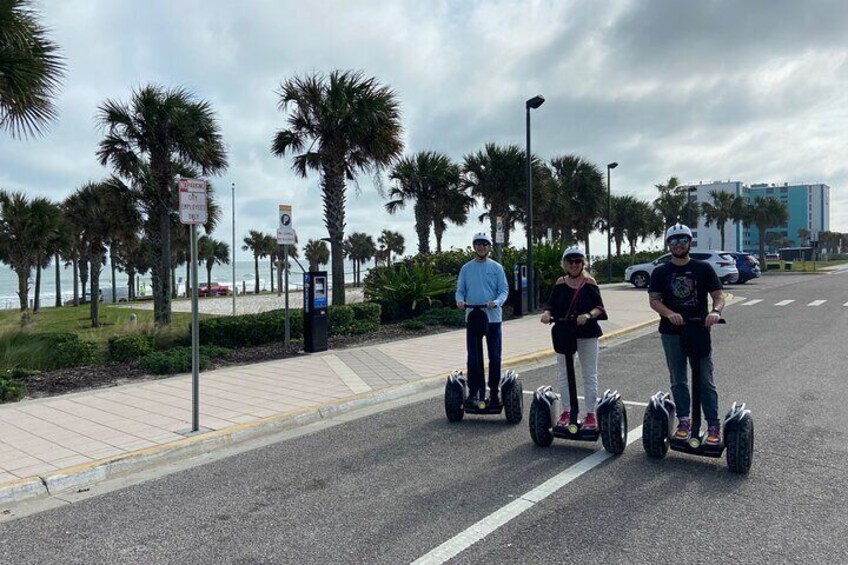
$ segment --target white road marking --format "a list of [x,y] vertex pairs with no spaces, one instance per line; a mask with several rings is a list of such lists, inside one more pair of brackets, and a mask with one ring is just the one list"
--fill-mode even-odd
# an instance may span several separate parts
[[763,299],[755,299],[751,300],[740,305],[745,306],[749,306],[757,304],[763,301]]
[[[627,401],[625,400],[623,404],[636,406],[647,407],[648,403],[633,401]],[[535,390],[523,390],[523,394],[527,395],[531,395],[535,394]],[[584,400],[584,396],[578,396],[578,399]]]
[[775,304],[775,306],[785,306],[795,301],[791,299],[789,300],[783,300]]
[[848,303],[847,301],[845,304],[842,305],[848,307]]
[[[585,458],[509,503],[437,547],[413,562],[413,565],[439,565],[446,562],[495,531],[549,496],[613,456],[604,450],[600,450]],[[642,425],[628,433],[627,440],[628,445],[641,438]]]
[[815,300],[811,302],[806,306],[819,306],[828,301],[826,300]]

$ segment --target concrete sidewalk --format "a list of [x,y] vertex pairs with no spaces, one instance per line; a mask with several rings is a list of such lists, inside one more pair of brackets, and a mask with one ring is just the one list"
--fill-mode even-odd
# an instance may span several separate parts
[[[322,418],[339,411],[375,403],[438,385],[452,369],[465,369],[464,329],[418,338],[209,371],[200,374],[200,423],[204,433],[186,437],[191,425],[191,374],[10,404],[0,405],[0,504],[75,488],[176,457],[185,458],[208,452],[216,447]],[[623,284],[604,286],[602,292],[611,319],[601,323],[607,337],[652,323],[658,318],[648,305],[646,293]],[[552,355],[549,330],[535,315],[503,323],[503,358],[505,367]]]

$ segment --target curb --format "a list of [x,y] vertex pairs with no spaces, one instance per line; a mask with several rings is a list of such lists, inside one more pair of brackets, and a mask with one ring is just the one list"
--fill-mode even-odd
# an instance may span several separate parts
[[[369,392],[355,397],[330,403],[314,408],[308,408],[197,435],[172,442],[62,469],[43,476],[26,477],[0,487],[0,504],[17,503],[91,485],[104,480],[148,469],[154,466],[206,454],[215,449],[258,438],[288,429],[324,420],[359,409],[398,399],[442,385],[445,375],[437,375],[382,390]],[[502,361],[502,367],[514,367],[532,362],[537,363],[554,354],[552,347],[516,356]],[[656,323],[653,319],[605,334],[600,340],[605,341]]]

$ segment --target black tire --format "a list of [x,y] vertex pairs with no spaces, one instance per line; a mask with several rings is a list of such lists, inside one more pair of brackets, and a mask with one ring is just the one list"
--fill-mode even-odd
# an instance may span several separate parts
[[600,422],[601,426],[601,437],[603,446],[606,451],[614,455],[619,455],[623,453],[626,447],[627,441],[628,426],[626,409],[623,402],[619,398],[611,408],[605,411]]
[[735,423],[732,430],[725,436],[727,465],[732,472],[740,474],[745,474],[749,471],[753,460],[754,446],[754,428],[753,419],[747,416],[740,421]]
[[514,425],[521,423],[523,415],[523,388],[520,379],[516,378],[506,394],[502,399],[506,418],[509,424]]
[[550,429],[551,423],[550,410],[547,405],[537,400],[534,395],[529,414],[529,427],[531,438],[535,444],[541,447],[547,447],[552,444],[554,437]]
[[663,458],[667,453],[669,445],[668,432],[668,424],[664,414],[657,414],[649,408],[645,410],[643,420],[642,441],[644,450],[649,457],[654,458]]
[[464,415],[463,402],[463,391],[461,386],[447,382],[445,389],[445,397],[444,399],[446,415],[449,422],[458,422],[462,420]]
[[631,283],[637,288],[647,288],[650,281],[650,275],[646,272],[640,271],[631,275]]

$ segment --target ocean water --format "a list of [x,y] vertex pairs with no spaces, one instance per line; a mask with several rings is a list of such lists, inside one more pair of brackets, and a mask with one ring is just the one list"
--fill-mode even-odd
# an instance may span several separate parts
[[[8,265],[0,264],[0,309],[19,309],[19,304],[17,275]],[[51,307],[55,305],[56,290],[55,277],[55,268],[52,264],[42,271],[41,280],[40,303],[42,307]],[[235,284],[238,293],[245,289],[252,293],[254,286],[254,262],[250,260],[235,262]],[[62,301],[66,302],[73,299],[72,266],[60,266],[60,278]],[[233,265],[214,265],[211,272],[211,281],[227,286],[233,285]],[[268,259],[259,259],[259,281],[261,290],[271,290],[271,271]],[[289,288],[294,291],[302,288],[302,270],[294,263],[289,273]],[[137,276],[137,292],[140,296],[149,295],[152,288],[150,272],[145,275]],[[176,270],[177,288],[184,294],[187,275],[187,267],[183,265]],[[102,269],[100,279],[100,288],[112,287],[111,270],[107,262]],[[128,276],[119,270],[116,274],[116,288],[126,288],[128,284]],[[353,282],[353,268],[351,263],[345,261],[345,282]],[[201,284],[207,282],[207,273],[204,265],[198,265],[198,279]],[[31,305],[34,298],[35,274],[33,269],[28,297]],[[363,264],[362,277],[366,275],[367,269]],[[321,267],[330,272],[330,265]],[[276,269],[275,272],[274,286],[276,289]],[[86,288],[90,290],[90,280]]]

